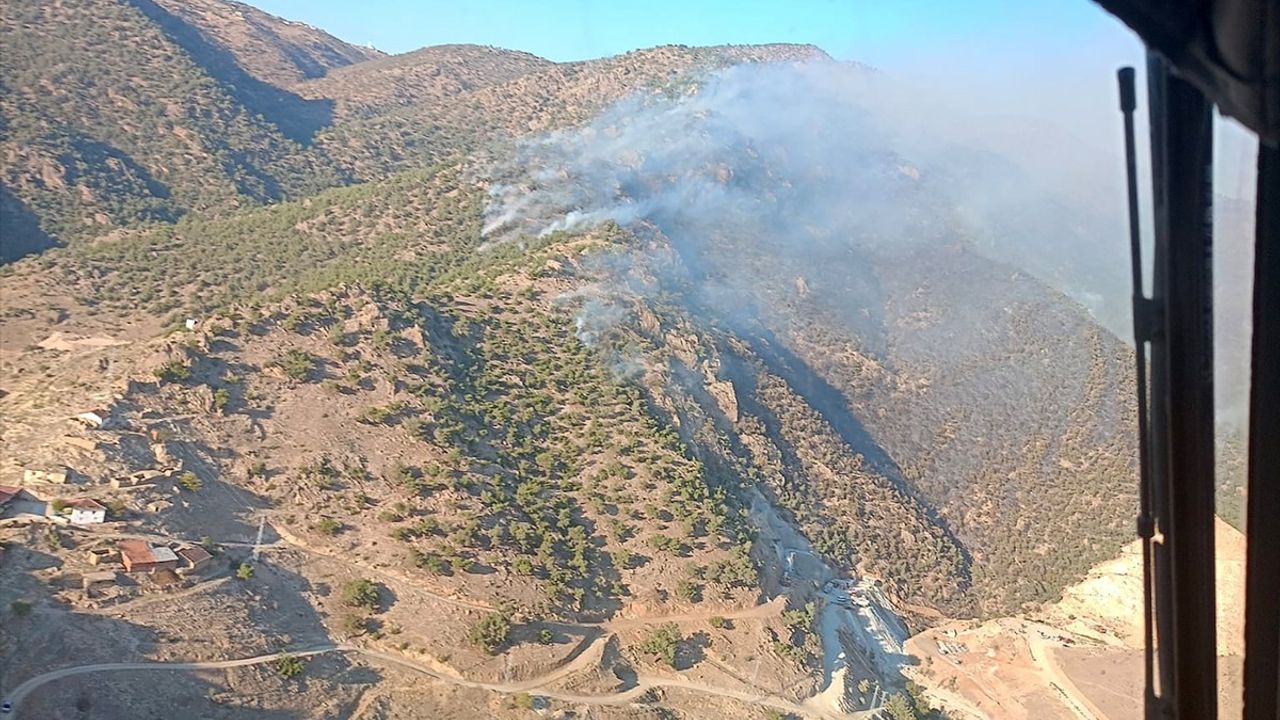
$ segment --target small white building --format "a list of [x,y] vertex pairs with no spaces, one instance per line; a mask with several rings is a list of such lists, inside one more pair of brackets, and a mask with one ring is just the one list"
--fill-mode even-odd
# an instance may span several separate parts
[[91,410],[77,414],[74,419],[90,429],[99,429],[106,425],[110,418],[110,412],[104,408],[96,408]]
[[81,498],[66,501],[64,505],[64,512],[68,513],[69,523],[78,525],[103,523],[105,521],[106,507],[91,498]]

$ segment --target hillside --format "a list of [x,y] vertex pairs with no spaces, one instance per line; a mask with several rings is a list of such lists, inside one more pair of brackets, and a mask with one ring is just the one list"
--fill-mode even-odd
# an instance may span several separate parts
[[379,114],[398,107],[428,103],[439,105],[466,93],[506,82],[529,73],[553,67],[554,63],[526,53],[486,47],[463,45],[446,45],[430,47],[365,63],[331,72],[299,87],[299,91],[311,98],[331,98],[337,101],[335,110],[339,117],[364,116]]
[[153,3],[140,0],[134,4],[161,26],[171,28],[176,35],[184,25],[196,30],[212,50],[230,56],[224,62],[234,63],[258,80],[282,87],[325,76],[335,69],[384,57],[384,53],[372,48],[349,44],[317,28],[276,17],[243,3],[225,0],[161,0]]
[[[85,698],[107,718],[126,717],[148,674],[57,676],[76,637],[86,662],[244,662],[178,674],[172,701],[206,717],[528,717],[530,710],[615,718],[756,716],[841,717],[885,700],[927,711],[904,677],[908,630],[1041,610],[1119,552],[1131,535],[1135,481],[1130,353],[1074,298],[1015,262],[1046,197],[1028,197],[1025,216],[976,235],[956,179],[972,169],[951,157],[945,166],[884,130],[872,72],[805,45],[661,47],[569,64],[498,48],[448,44],[390,57],[230,1],[20,0],[3,8],[3,249],[0,363],[0,484],[23,487],[0,519],[0,651],[19,660],[0,668],[0,688],[21,688],[24,715],[80,713]],[[210,551],[213,560],[170,579],[114,565],[120,540]],[[106,522],[71,526],[64,514],[99,501]],[[157,697],[144,708],[160,717],[172,705]]]
[[138,7],[106,0],[48,3],[22,0],[5,4],[0,31],[6,54],[0,81],[0,122],[5,130],[0,145],[6,192],[38,221],[38,234],[6,220],[4,235],[18,238],[15,247],[65,243],[129,224],[172,221],[187,211],[216,212],[301,194],[342,182],[342,174],[324,159],[300,154],[299,141],[328,119],[324,107],[250,78],[233,65],[203,66],[210,59],[188,51],[183,44],[201,44],[197,37],[151,20]]

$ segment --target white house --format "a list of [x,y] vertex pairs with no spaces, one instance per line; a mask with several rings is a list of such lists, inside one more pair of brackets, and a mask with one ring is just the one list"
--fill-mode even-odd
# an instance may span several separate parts
[[101,523],[105,522],[106,507],[90,498],[81,498],[66,501],[64,505],[64,512],[69,513],[69,523],[80,525]]

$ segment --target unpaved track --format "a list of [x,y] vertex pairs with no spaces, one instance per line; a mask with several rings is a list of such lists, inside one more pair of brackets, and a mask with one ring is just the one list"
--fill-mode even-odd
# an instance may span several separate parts
[[286,656],[306,657],[333,652],[351,652],[411,670],[449,684],[501,693],[525,692],[570,703],[597,705],[625,705],[640,701],[649,691],[663,688],[681,690],[734,699],[754,705],[773,708],[802,717],[830,718],[834,717],[774,695],[748,692],[704,684],[679,677],[644,675],[638,676],[636,686],[618,692],[593,695],[569,693],[542,687],[578,669],[583,669],[593,663],[608,638],[602,637],[572,662],[542,677],[514,683],[487,683],[448,675],[426,665],[400,656],[372,649],[352,646],[328,645],[234,660],[197,662],[137,662],[92,664],[54,670],[29,679],[17,687],[6,699],[13,704],[14,711],[9,717],[16,720],[23,700],[34,690],[50,682],[76,675],[100,672],[129,671],[188,671],[224,669],[268,663]]
[[270,662],[289,655],[303,657],[332,652],[341,648],[335,645],[327,645],[312,648],[233,660],[197,662],[143,662],[103,663],[77,666],[51,671],[31,678],[16,687],[5,700],[13,704],[13,712],[9,717],[16,720],[21,703],[29,693],[46,683],[76,675],[98,672],[123,671],[186,671],[223,669],[247,666]]
[[1051,627],[1029,623],[1025,627],[1025,634],[1031,657],[1040,669],[1045,672],[1050,683],[1059,693],[1059,700],[1082,720],[1107,720],[1107,716],[1092,703],[1061,670],[1052,656],[1051,648],[1046,644],[1040,635],[1041,630],[1057,632]]

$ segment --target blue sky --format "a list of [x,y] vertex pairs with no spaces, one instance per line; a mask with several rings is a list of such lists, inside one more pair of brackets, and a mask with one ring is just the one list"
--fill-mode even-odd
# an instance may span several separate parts
[[635,48],[672,43],[695,45],[727,43],[806,42],[819,45],[839,59],[858,60],[888,69],[911,61],[922,54],[1012,54],[1008,57],[1106,53],[1134,42],[1125,28],[1088,0],[966,0],[771,0],[617,0],[609,3],[584,0],[364,0],[250,0],[272,14],[318,26],[349,42],[370,43],[387,52],[403,52],[427,45],[460,42],[479,43],[524,50],[559,62],[611,55]]

